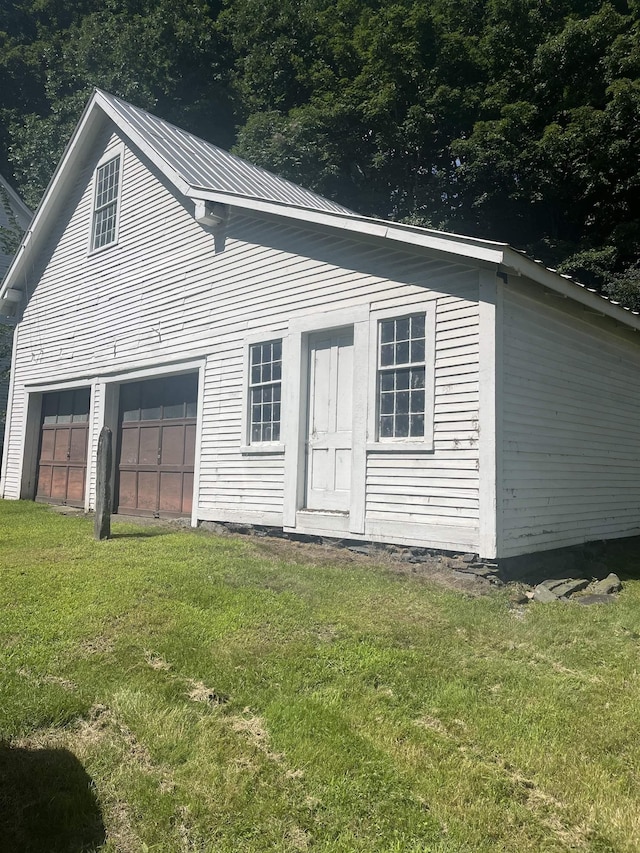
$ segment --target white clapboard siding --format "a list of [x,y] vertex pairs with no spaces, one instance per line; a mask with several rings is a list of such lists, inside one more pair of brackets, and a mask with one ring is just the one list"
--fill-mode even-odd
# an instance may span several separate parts
[[640,354],[631,333],[615,326],[612,321],[592,316],[573,303],[543,294],[526,285],[505,288],[503,340],[502,543],[499,556],[509,556],[603,538],[640,534],[640,443],[637,426],[640,421],[640,397],[631,391],[639,386]]
[[[376,311],[436,301],[436,334],[434,450],[428,453],[374,452],[367,457],[365,535],[444,547],[478,547],[478,271],[469,267],[319,229],[233,211],[222,251],[214,252],[214,236],[196,223],[191,213],[137,153],[125,145],[118,245],[89,255],[94,167],[105,151],[118,151],[122,140],[107,133],[94,158],[78,176],[77,184],[52,242],[43,273],[33,268],[30,293],[37,283],[22,320],[16,370],[18,387],[69,381],[82,385],[94,382],[90,453],[94,455],[104,411],[104,383],[111,376],[156,366],[160,375],[168,364],[205,358],[197,516],[201,518],[283,522],[284,454],[242,454],[243,362],[247,336],[286,337],[290,321],[322,313],[368,305]],[[12,445],[5,486],[6,497],[19,497],[20,446],[24,429],[23,390],[13,401],[10,441]],[[88,475],[92,500],[95,487],[95,470]]]
[[[370,532],[374,531],[376,522],[395,522],[468,528],[467,547],[477,547],[479,507],[478,409],[479,403],[478,350],[478,305],[476,300],[438,299],[436,321],[434,453],[423,454],[373,453],[368,456],[367,467],[366,515]],[[469,279],[469,293],[474,294],[473,285]]]

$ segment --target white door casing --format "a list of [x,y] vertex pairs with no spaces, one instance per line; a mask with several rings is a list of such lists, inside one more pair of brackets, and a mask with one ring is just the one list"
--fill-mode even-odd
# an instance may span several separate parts
[[353,401],[354,337],[352,327],[311,335],[309,341],[308,378],[308,403],[306,449],[306,509],[348,512],[350,507]]

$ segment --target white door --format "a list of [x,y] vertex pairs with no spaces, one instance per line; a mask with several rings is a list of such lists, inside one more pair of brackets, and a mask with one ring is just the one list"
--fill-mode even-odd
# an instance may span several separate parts
[[349,511],[350,497],[352,433],[353,361],[353,328],[329,331],[311,336],[309,342],[309,403],[307,423],[306,470],[306,508],[316,510]]

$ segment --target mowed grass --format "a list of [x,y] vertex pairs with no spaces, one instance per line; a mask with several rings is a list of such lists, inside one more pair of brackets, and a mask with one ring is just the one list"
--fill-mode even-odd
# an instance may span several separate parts
[[0,850],[14,851],[301,851],[421,851],[636,851],[640,849],[640,581],[634,579],[640,559],[614,544],[607,559],[627,580],[614,606],[538,605],[515,609],[504,592],[475,599],[340,551],[115,522],[113,540],[94,543],[89,519],[62,516],[33,503],[0,501]]

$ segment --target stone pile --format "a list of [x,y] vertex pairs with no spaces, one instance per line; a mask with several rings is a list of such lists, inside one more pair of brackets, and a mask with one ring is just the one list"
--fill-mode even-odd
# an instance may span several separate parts
[[547,579],[537,584],[526,596],[538,602],[545,603],[571,600],[584,605],[614,603],[622,586],[620,579],[616,574],[610,573],[607,577],[601,580],[591,580],[584,578],[555,578]]

